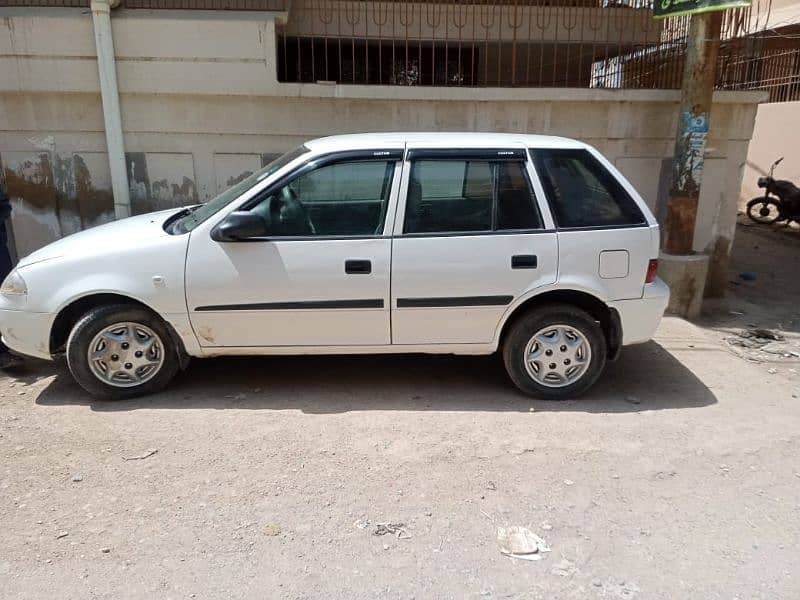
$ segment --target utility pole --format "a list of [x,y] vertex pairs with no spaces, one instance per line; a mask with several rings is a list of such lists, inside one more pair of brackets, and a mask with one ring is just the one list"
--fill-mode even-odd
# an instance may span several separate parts
[[124,144],[116,69],[116,63],[110,14],[111,9],[119,5],[120,0],[92,0],[90,5],[93,19],[101,96],[105,128],[105,132],[109,162],[115,214],[117,220],[131,215],[131,209]]
[[668,311],[686,318],[698,317],[701,309],[709,266],[709,255],[693,252],[693,244],[703,172],[704,157],[709,128],[723,13],[716,11],[692,14],[684,68],[670,185],[667,201],[664,248],[660,256],[659,274],[670,287],[671,295]]
[[673,255],[691,255],[703,169],[704,159],[716,73],[716,66],[720,42],[722,11],[692,14],[684,68],[678,123],[672,167],[671,182],[667,205],[665,253]]

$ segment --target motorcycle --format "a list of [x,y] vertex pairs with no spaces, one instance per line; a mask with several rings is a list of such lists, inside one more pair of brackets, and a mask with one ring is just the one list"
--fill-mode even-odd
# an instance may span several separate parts
[[800,189],[788,180],[776,180],[773,176],[775,168],[782,162],[783,156],[773,163],[768,176],[759,178],[757,184],[759,188],[765,188],[765,195],[750,200],[747,204],[747,214],[750,219],[760,224],[771,224],[781,221],[786,221],[788,225],[792,221],[800,222]]

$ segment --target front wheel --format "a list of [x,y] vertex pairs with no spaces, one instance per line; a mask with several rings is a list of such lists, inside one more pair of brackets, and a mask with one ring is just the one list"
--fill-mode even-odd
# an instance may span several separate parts
[[83,316],[72,329],[67,344],[67,360],[70,371],[77,382],[90,394],[100,399],[115,400],[135,397],[155,392],[164,388],[179,370],[178,354],[166,325],[158,316],[141,307],[121,304],[96,307]]
[[747,214],[750,219],[757,223],[764,224],[772,224],[783,219],[781,205],[775,200],[771,198],[757,197],[747,203]]
[[502,351],[507,372],[519,389],[528,395],[548,400],[564,400],[577,397],[589,389],[595,382],[603,370],[606,360],[607,349],[605,337],[599,323],[585,311],[569,305],[552,304],[535,308],[514,323],[505,340]]

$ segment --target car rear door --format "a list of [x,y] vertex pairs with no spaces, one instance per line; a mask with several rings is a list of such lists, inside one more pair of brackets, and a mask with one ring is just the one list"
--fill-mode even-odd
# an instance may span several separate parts
[[600,154],[588,147],[531,149],[531,154],[558,232],[559,256],[559,283],[563,286],[594,289],[601,288],[606,301],[641,298],[650,260],[658,258],[658,226],[636,192]]
[[392,343],[399,345],[458,344],[485,344],[491,342],[503,314],[514,299],[530,289],[555,282],[557,272],[557,239],[552,227],[546,227],[537,205],[531,182],[533,173],[525,150],[519,147],[459,149],[412,147],[407,150],[395,228],[392,255]]

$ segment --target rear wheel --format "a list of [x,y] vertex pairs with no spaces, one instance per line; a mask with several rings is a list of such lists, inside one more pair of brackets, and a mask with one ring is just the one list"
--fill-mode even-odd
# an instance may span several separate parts
[[601,325],[585,311],[569,305],[554,304],[536,307],[513,324],[503,344],[503,357],[508,374],[520,390],[531,396],[549,400],[563,400],[577,397],[590,388],[600,375],[605,365],[607,348]]
[[141,307],[123,304],[97,307],[88,312],[74,326],[67,342],[67,359],[69,368],[76,381],[90,394],[101,399],[113,400],[141,396],[161,390],[169,383],[179,369],[178,354],[166,325],[157,315]]
[[750,219],[758,223],[765,224],[772,224],[784,218],[782,212],[780,204],[776,200],[769,198],[759,197],[753,199],[747,203],[747,214]]

